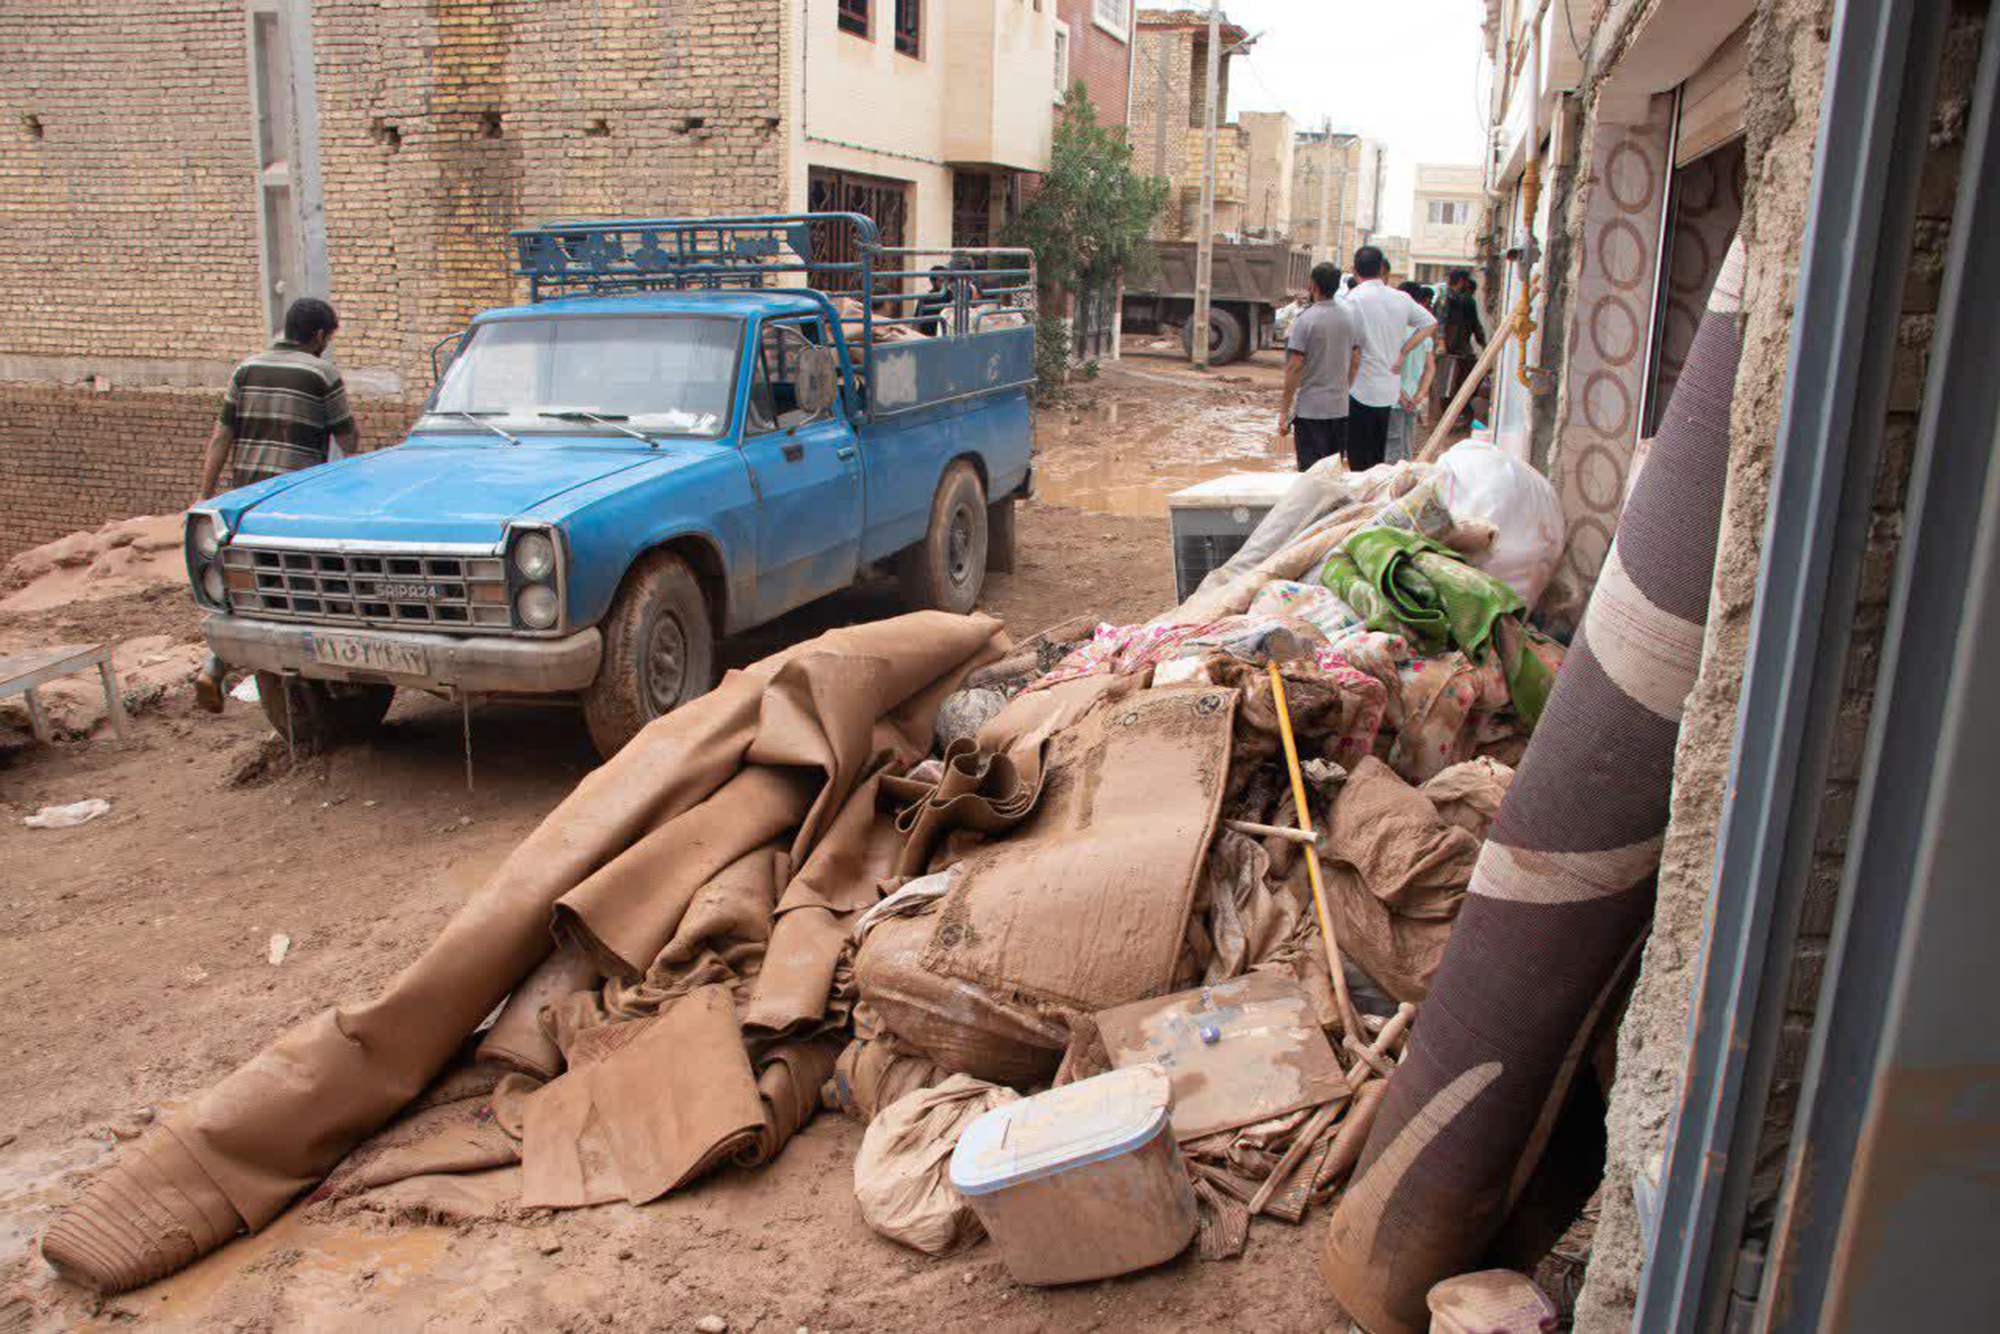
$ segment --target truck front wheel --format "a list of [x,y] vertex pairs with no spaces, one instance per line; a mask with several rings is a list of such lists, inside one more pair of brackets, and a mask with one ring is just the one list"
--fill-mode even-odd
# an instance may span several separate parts
[[913,610],[936,609],[962,614],[972,611],[982,590],[988,559],[988,514],[984,489],[973,466],[962,459],[947,469],[935,494],[926,539],[899,554],[897,572],[905,603]]
[[630,570],[610,611],[602,623],[603,649],[597,677],[584,693],[584,714],[594,745],[608,760],[648,723],[708,691],[714,678],[715,634],[706,599],[690,568],[677,556],[660,551],[642,559]]
[[341,740],[363,736],[379,727],[394,699],[395,687],[386,684],[329,682],[287,676],[259,670],[255,675],[259,702],[270,724],[280,737],[288,737],[294,746],[307,751],[319,751]]

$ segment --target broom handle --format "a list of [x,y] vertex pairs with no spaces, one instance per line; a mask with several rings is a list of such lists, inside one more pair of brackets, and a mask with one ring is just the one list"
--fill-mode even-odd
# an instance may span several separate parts
[[[1333,989],[1344,1033],[1349,1036],[1359,1036],[1362,1032],[1347,989],[1337,940],[1329,912],[1316,849],[1307,849],[1304,857],[1313,894]],[[1304,781],[1281,673],[1274,660],[1267,665],[1301,833],[1310,836],[1314,834]]]
[[1443,453],[1448,433],[1472,397],[1477,388],[1499,357],[1519,321],[1529,318],[1529,304],[1535,291],[1539,289],[1539,276],[1525,284],[1519,304],[1489,339],[1479,359],[1437,422],[1429,439],[1417,456],[1417,462],[1433,462]]

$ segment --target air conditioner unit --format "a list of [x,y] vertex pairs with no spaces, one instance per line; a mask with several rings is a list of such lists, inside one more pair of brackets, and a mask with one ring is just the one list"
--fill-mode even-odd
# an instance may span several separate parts
[[1186,600],[1209,573],[1226,563],[1244,544],[1250,535],[1299,476],[1296,472],[1227,474],[1173,493],[1168,500],[1177,602]]

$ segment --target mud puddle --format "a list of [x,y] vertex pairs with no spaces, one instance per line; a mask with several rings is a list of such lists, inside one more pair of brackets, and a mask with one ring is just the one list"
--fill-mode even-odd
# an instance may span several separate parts
[[1276,405],[1232,394],[1220,402],[1197,401],[1170,392],[1146,398],[1127,395],[1075,409],[1047,414],[1038,422],[1037,498],[1044,502],[1102,514],[1160,518],[1168,512],[1168,497],[1189,486],[1231,473],[1289,471],[1295,466],[1291,441],[1275,434]]

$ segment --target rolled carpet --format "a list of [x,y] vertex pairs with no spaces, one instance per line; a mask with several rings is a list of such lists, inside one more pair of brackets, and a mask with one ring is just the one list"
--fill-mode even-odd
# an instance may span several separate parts
[[1350,1186],[1330,1220],[1321,1270],[1342,1306],[1370,1334],[1418,1334],[1430,1326],[1425,1294],[1439,1281],[1477,1268],[1533,1170],[1613,985],[1651,916],[1681,713],[1699,667],[1727,468],[1730,408],[1738,359],[1743,252],[1739,241],[1729,251],[1650,457],[1633,490],[1584,618],[1474,871],[1459,919]]

